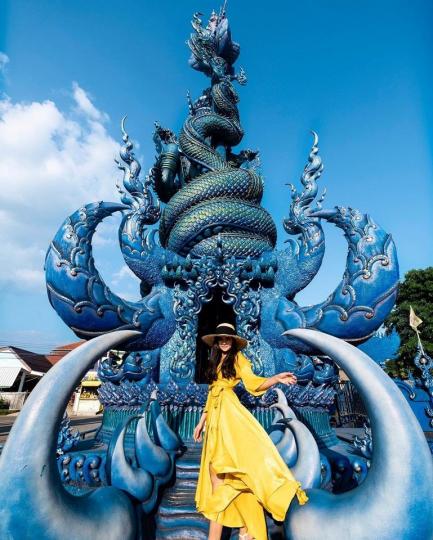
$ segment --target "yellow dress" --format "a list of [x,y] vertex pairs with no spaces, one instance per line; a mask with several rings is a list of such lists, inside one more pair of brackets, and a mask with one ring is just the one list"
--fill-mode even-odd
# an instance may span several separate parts
[[[235,363],[236,377],[232,379],[223,378],[219,365],[217,372],[219,378],[210,385],[207,401],[204,409],[207,414],[198,482],[195,497],[197,510],[210,520],[229,527],[239,527],[246,526],[249,533],[257,540],[267,540],[267,535],[263,507],[278,521],[283,521],[291,501],[296,494],[300,504],[304,504],[308,499],[299,482],[297,482],[264,429],[254,417],[240,402],[233,389],[242,380],[247,390],[256,397],[264,394],[267,390],[257,391],[266,378],[254,375],[250,361],[238,351]],[[218,485],[213,494],[209,468],[209,463],[218,475],[225,475],[222,484]]]

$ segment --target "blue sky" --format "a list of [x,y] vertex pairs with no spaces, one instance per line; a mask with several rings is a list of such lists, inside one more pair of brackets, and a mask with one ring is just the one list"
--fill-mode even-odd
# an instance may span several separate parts
[[[187,113],[186,91],[197,97],[208,82],[203,75],[188,68],[187,40],[193,11],[208,14],[220,5],[209,1],[124,2],[111,0],[100,1],[46,2],[16,0],[0,3],[1,98],[0,103],[0,241],[0,342],[41,350],[76,339],[48,305],[42,271],[45,250],[63,219],[82,204],[96,200],[118,200],[114,184],[120,177],[112,160],[116,155],[121,116],[128,114],[128,130],[136,143],[144,171],[152,165],[154,153],[152,134],[154,121],[178,131]],[[234,38],[242,44],[238,67],[245,67],[249,84],[239,90],[241,119],[246,135],[241,146],[260,149],[265,185],[264,206],[271,212],[279,228],[279,245],[285,237],[280,224],[290,205],[287,181],[297,184],[311,145],[310,128],[318,131],[325,170],[319,183],[328,190],[325,206],[348,205],[368,213],[396,238],[402,275],[409,269],[432,265],[433,180],[432,167],[433,133],[433,55],[432,2],[426,1],[296,2],[242,2],[232,0],[227,7]],[[112,219],[102,226],[95,243],[95,259],[105,280],[115,291],[131,299],[138,297],[138,286],[125,267],[116,243],[116,219]],[[340,231],[326,225],[327,251],[322,270],[298,299],[301,305],[321,301],[334,289],[344,270],[346,247]]]

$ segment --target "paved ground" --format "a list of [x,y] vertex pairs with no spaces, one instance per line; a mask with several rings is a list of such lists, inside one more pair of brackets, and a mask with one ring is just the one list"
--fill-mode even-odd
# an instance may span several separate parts
[[[102,415],[83,416],[71,417],[71,425],[76,429],[81,432],[83,432],[92,429],[98,428],[102,420]],[[0,416],[0,445],[4,444],[11,429],[13,424],[17,417],[17,415],[9,415],[5,416]]]
[[351,443],[355,436],[363,437],[365,432],[363,428],[336,428],[337,436],[341,439],[345,441]]
[[[102,420],[102,415],[93,416],[83,416],[71,417],[71,425],[81,433],[93,429],[98,428]],[[9,415],[7,416],[0,416],[0,445],[4,444],[15,420],[16,420],[17,415]],[[346,442],[351,442],[355,435],[363,436],[363,428],[337,428],[337,435]]]
[[[102,420],[102,415],[82,416],[71,417],[71,425],[76,429],[82,433],[86,431],[98,428]],[[0,416],[0,446],[4,444],[15,420],[18,415],[10,415],[6,416]],[[339,438],[350,443],[356,435],[362,437],[363,437],[365,431],[361,428],[337,428],[336,431]],[[433,440],[433,432],[425,435],[430,441]]]

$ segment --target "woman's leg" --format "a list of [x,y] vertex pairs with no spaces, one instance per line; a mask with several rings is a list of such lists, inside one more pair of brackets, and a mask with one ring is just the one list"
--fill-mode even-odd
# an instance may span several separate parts
[[248,534],[247,529],[244,525],[244,527],[240,527],[239,532],[239,538],[242,540],[251,540],[254,538]]
[[220,524],[213,521],[210,521],[209,531],[208,536],[208,540],[220,540],[222,532],[223,527],[224,526]]
[[[222,524],[212,521],[210,521],[208,540],[220,540],[222,532],[223,526]],[[212,492],[214,492],[217,486],[223,483],[225,479],[218,477],[210,462],[209,464],[209,470],[212,486]]]
[[245,536],[240,536],[240,540],[266,540],[267,538],[266,525],[263,508],[253,493],[249,492],[244,492],[234,499],[234,503],[239,514],[246,526],[240,528],[239,534]]

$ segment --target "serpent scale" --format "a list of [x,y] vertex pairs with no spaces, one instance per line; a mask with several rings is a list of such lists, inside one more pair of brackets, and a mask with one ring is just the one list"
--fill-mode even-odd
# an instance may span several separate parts
[[182,255],[203,256],[214,254],[218,238],[223,251],[227,255],[239,257],[256,256],[274,247],[276,242],[276,229],[272,217],[260,204],[263,192],[263,182],[261,176],[252,168],[244,168],[223,156],[217,149],[220,145],[226,149],[226,155],[231,151],[231,147],[239,144],[243,136],[243,131],[239,121],[238,96],[230,80],[225,78],[213,84],[210,90],[211,104],[207,104],[188,116],[179,135],[179,148],[183,155],[191,162],[200,167],[201,173],[194,177],[170,198],[162,214],[159,231],[162,245]]

